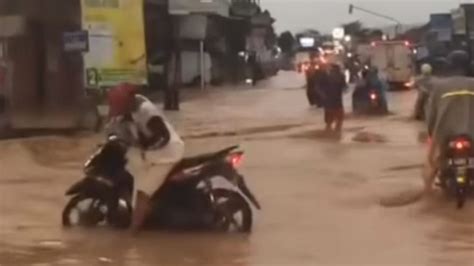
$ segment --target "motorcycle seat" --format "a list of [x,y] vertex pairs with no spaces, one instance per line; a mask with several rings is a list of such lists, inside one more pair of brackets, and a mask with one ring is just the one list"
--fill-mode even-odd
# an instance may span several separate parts
[[175,165],[171,171],[171,173],[175,173],[183,169],[185,169],[197,166],[205,163],[209,161],[215,160],[226,156],[233,151],[239,148],[239,146],[232,146],[227,148],[226,148],[217,152],[198,155],[196,156],[184,158],[179,162]]

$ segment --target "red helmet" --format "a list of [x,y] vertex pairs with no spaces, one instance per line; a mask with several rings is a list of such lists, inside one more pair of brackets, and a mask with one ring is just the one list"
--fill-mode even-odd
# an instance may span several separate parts
[[109,90],[107,96],[109,108],[109,117],[113,117],[117,116],[124,115],[130,112],[133,107],[135,96],[138,91],[137,86],[127,83],[123,83]]

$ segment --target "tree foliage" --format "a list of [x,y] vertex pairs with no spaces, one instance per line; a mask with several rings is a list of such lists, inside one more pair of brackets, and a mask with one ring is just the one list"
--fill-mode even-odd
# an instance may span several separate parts
[[278,38],[278,45],[282,50],[282,52],[287,53],[288,53],[292,52],[294,45],[296,41],[294,36],[293,35],[290,31],[286,31],[282,33],[281,33],[279,37]]

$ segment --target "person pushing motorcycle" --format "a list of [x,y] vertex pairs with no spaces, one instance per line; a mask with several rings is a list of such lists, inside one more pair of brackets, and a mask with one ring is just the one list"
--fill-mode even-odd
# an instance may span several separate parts
[[[151,165],[162,164],[170,164],[178,161],[182,158],[184,151],[184,143],[181,138],[156,105],[144,96],[139,94],[137,86],[125,83],[112,89],[108,94],[110,126],[109,130],[113,132],[130,145],[140,148],[141,156],[144,161],[151,161]],[[137,198],[137,207],[134,214],[140,217],[144,216],[146,206],[145,202],[149,199],[145,193],[138,193]],[[156,178],[156,173],[154,173],[152,179]],[[141,218],[134,218],[134,220],[141,220]]]
[[428,145],[428,152],[423,175],[424,181],[425,195],[432,190],[435,179],[439,169],[439,160],[442,155],[442,144],[451,136],[455,135],[466,134],[474,139],[474,78],[466,77],[466,71],[469,64],[469,57],[465,52],[455,51],[448,56],[448,61],[450,69],[447,77],[438,79],[432,83],[433,89],[428,100],[427,113],[427,123],[429,138]]

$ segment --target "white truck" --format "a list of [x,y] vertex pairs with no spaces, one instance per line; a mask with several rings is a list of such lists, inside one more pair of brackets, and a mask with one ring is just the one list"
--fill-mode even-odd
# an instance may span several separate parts
[[397,88],[410,88],[412,85],[413,79],[415,72],[415,66],[412,49],[410,47],[410,43],[406,41],[381,41],[379,42],[375,42],[371,44],[370,55],[370,62],[371,66],[376,67],[379,71],[380,75],[384,77],[391,86]]

